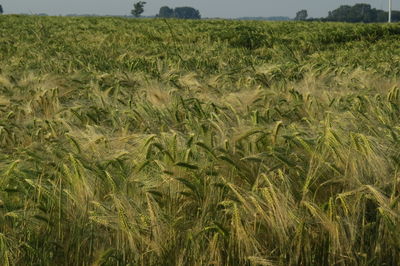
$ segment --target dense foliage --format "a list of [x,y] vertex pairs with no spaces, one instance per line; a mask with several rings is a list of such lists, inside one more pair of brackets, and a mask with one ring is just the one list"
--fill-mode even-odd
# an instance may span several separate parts
[[297,12],[295,17],[294,20],[297,20],[302,21],[306,20],[308,16],[308,11],[304,9],[302,10],[301,10]]
[[160,8],[159,14],[157,14],[157,17],[164,18],[170,18],[189,19],[200,19],[201,17],[199,10],[196,9],[191,7],[177,7],[174,9],[168,7],[168,6],[164,6]]
[[174,10],[171,8],[167,6],[162,6],[159,11],[158,17],[163,18],[173,18],[174,16]]
[[[388,22],[388,12],[386,11],[373,8],[368,4],[360,4],[356,4],[353,6],[343,5],[336,9],[332,11],[330,11],[328,17],[324,20],[330,21],[353,22],[363,22],[367,23],[376,22]],[[393,21],[400,21],[400,11],[393,11],[392,14]]]
[[400,121],[400,31],[397,25],[283,22],[275,23],[214,20],[209,21],[105,18],[77,18],[14,16],[0,16],[0,41],[0,252],[0,265],[400,265]]
[[137,1],[139,2],[134,3],[133,7],[135,7],[131,10],[131,14],[136,17],[140,17],[141,15],[144,11],[144,7],[146,3],[147,2],[141,1]]

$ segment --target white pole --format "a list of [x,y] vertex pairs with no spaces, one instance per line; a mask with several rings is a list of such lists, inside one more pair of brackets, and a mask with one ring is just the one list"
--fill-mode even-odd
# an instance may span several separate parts
[[391,23],[392,21],[392,0],[389,0],[389,7],[388,18],[388,22]]

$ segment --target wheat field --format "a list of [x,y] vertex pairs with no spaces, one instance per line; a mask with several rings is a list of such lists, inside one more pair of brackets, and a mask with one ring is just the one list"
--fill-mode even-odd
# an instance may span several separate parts
[[400,258],[400,29],[398,24],[359,24],[209,20],[194,21],[147,19],[6,16],[0,18],[0,265],[399,265]]

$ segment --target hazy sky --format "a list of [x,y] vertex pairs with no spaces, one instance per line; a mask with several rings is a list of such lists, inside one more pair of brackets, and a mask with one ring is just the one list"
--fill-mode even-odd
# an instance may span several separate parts
[[[328,11],[345,4],[351,5],[362,2],[371,4],[373,7],[386,10],[388,5],[388,0],[302,0],[144,0],[147,1],[144,15],[153,15],[157,14],[160,7],[166,5],[171,7],[184,6],[192,6],[199,10],[203,17],[225,17],[260,16],[285,16],[294,17],[296,12],[301,9],[307,9],[310,17],[318,17],[327,16]],[[5,13],[46,13],[50,15],[81,14],[122,15],[128,15],[132,7],[134,1],[126,0],[0,0],[0,3],[3,7]],[[394,4],[394,9],[400,10],[400,0],[393,0]]]

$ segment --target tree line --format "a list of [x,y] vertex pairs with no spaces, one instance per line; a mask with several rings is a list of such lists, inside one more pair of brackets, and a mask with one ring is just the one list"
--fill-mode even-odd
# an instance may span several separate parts
[[[167,6],[164,6],[160,8],[159,12],[156,16],[156,17],[165,18],[170,18],[191,19],[200,19],[201,17],[199,10],[195,9],[191,7],[177,7],[173,9]],[[144,5],[147,3],[143,1],[139,1],[135,3],[133,7],[135,7],[131,10],[131,14],[136,17],[140,17],[141,15],[144,11]]]
[[[352,6],[348,5],[343,5],[333,11],[329,11],[328,16],[324,18],[308,18],[307,10],[301,10],[298,12],[296,14],[295,20],[310,21],[347,22],[355,23],[360,22],[367,23],[388,22],[388,12],[380,9],[372,8],[370,4],[359,3]],[[392,11],[392,21],[396,22],[400,21],[400,11]]]
[[[328,17],[325,19],[328,21],[334,21],[355,22],[363,22],[367,23],[376,22],[388,22],[388,12],[386,11],[373,8],[368,4],[356,4],[353,6],[343,5],[338,8],[334,10],[329,12]],[[400,21],[400,11],[392,11],[392,21]]]
[[191,7],[177,7],[173,9],[167,6],[164,6],[160,8],[159,12],[160,13],[155,16],[162,18],[170,18],[191,19],[200,19],[201,17],[199,10],[196,9]]
[[[304,9],[297,12],[294,20],[305,21],[322,21],[345,22],[362,22],[367,23],[380,22],[384,22],[388,21],[388,12],[380,9],[372,8],[370,4],[359,3],[352,6],[348,5],[343,5],[333,11],[329,11],[328,16],[324,18],[308,18],[308,12]],[[155,17],[164,18],[197,19],[201,19],[200,11],[192,7],[177,7],[173,9],[167,6],[163,6]],[[139,1],[133,4],[134,8],[131,10],[131,14],[136,17],[140,17],[144,11],[145,1]],[[396,22],[400,21],[400,11],[392,11],[392,21]],[[0,14],[3,14],[3,9],[1,4],[0,7]]]

